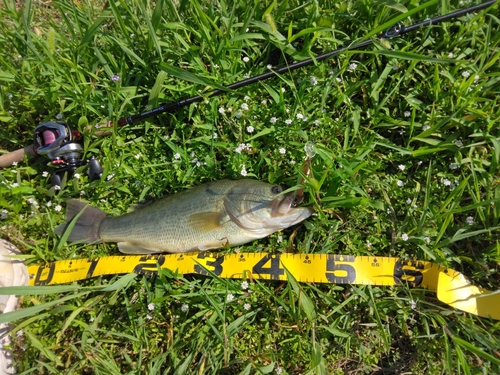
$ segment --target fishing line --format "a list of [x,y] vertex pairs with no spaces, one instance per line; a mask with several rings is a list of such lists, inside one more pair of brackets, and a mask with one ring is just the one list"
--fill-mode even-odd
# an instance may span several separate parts
[[226,279],[238,279],[287,280],[291,277],[299,282],[383,286],[396,286],[405,284],[413,288],[424,288],[436,293],[438,300],[455,308],[478,316],[500,320],[500,291],[493,292],[473,285],[459,272],[428,261],[406,260],[394,257],[359,256],[328,254],[304,254],[237,253],[225,255],[220,253],[204,252],[194,253],[143,255],[132,256],[124,255],[58,261],[42,265],[28,266],[31,286],[51,285],[69,283],[99,276],[133,273],[151,275],[157,274],[162,268],[177,274],[189,274],[210,275]]

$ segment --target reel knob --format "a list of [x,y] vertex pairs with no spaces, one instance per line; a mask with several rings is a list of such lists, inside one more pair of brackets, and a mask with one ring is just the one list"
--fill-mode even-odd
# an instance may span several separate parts
[[91,181],[100,179],[102,176],[103,171],[99,161],[92,156],[88,162],[88,174],[89,178]]

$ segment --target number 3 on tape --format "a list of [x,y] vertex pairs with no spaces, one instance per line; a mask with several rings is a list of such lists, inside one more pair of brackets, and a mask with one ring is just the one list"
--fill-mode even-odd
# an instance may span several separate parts
[[[224,256],[217,256],[213,257],[209,254],[205,253],[199,253],[197,256],[197,263],[194,267],[194,272],[199,274],[206,275],[212,273],[218,276],[222,275],[223,268],[222,264],[224,261]],[[215,259],[210,261],[209,258]]]

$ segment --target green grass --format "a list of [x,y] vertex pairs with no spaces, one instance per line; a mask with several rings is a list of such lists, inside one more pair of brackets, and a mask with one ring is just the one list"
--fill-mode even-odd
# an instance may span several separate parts
[[[345,53],[326,62],[247,87],[132,126],[113,128],[111,136],[97,137],[85,127],[145,111],[162,104],[206,92],[208,82],[226,85],[267,71],[267,64],[277,66],[324,52],[359,39],[386,22],[421,5],[429,5],[404,21],[408,24],[457,9],[457,2],[384,2],[363,0],[302,2],[188,1],[24,1],[3,0],[0,6],[0,148],[8,152],[30,144],[35,126],[59,115],[73,127],[86,132],[84,157],[97,156],[105,170],[101,181],[89,181],[83,168],[57,192],[49,184],[47,159],[33,159],[0,171],[0,208],[9,216],[1,223],[1,235],[22,249],[32,265],[54,260],[118,254],[114,244],[88,246],[63,244],[51,231],[63,220],[65,199],[80,196],[111,214],[121,214],[140,200],[168,194],[211,180],[248,176],[268,182],[295,185],[300,177],[307,142],[313,142],[316,151],[306,185],[306,204],[315,206],[317,214],[301,226],[292,242],[292,229],[241,247],[241,251],[284,251],[293,244],[298,252],[390,256],[433,261],[463,273],[474,282],[493,291],[500,289],[499,201],[500,197],[499,63],[500,43],[498,7],[411,33],[403,38],[381,41],[359,53]],[[155,277],[98,278],[50,293],[23,297],[23,308],[51,302],[52,306],[15,322],[17,334],[13,347],[20,373],[91,374],[403,374],[492,374],[500,372],[500,323],[460,312],[438,302],[434,294],[418,289],[301,284],[254,281],[246,291],[239,281],[164,272]],[[242,142],[252,148],[235,152]]]

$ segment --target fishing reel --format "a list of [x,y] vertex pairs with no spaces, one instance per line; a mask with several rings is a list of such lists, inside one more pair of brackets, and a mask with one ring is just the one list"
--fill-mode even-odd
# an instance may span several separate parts
[[102,169],[98,160],[93,157],[86,162],[81,159],[83,152],[82,142],[83,138],[82,134],[76,130],[71,130],[68,124],[61,121],[55,122],[47,122],[40,124],[35,128],[34,137],[34,149],[36,154],[46,156],[51,160],[51,164],[56,168],[51,177],[51,185],[60,187],[63,173],[67,172],[69,178],[73,175],[77,168],[88,163],[88,175],[91,180],[96,180],[100,178],[102,174]]

